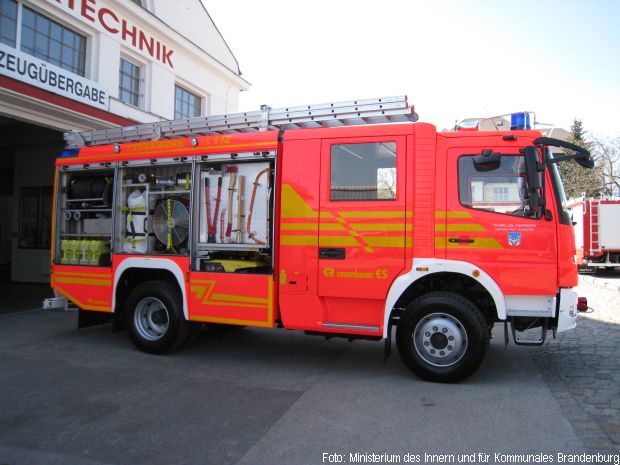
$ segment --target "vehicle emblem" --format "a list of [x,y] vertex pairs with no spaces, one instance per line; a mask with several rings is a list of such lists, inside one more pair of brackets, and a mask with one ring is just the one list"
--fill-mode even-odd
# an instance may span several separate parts
[[508,244],[511,246],[515,247],[520,245],[521,241],[521,233],[519,232],[509,232],[508,235]]

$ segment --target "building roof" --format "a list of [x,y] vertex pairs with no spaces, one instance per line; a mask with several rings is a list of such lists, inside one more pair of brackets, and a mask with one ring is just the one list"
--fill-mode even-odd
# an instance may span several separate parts
[[241,71],[236,58],[206,9],[200,0],[153,0],[152,7],[142,7],[165,25],[193,44],[237,76],[241,76]]

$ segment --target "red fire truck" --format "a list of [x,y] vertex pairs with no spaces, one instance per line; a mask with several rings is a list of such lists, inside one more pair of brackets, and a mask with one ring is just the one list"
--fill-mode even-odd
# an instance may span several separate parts
[[620,266],[620,237],[618,233],[620,229],[620,198],[589,198],[583,197],[569,200],[568,205],[571,211],[575,228],[576,250],[576,261],[580,270],[587,271],[594,271],[602,269],[613,269]]
[[[259,111],[66,134],[67,149],[57,161],[51,286],[79,308],[79,328],[111,320],[115,328],[126,328],[137,348],[157,355],[180,347],[187,340],[192,324],[201,323],[302,330],[311,335],[384,340],[387,357],[393,331],[403,361],[419,378],[453,383],[471,375],[484,359],[494,323],[510,323],[515,343],[542,344],[548,331],[561,332],[575,328],[578,310],[588,306],[572,289],[577,283],[574,234],[555,162],[571,157],[584,166],[593,165],[588,152],[531,130],[480,132],[438,132],[431,124],[419,123],[405,96],[272,110],[265,106]],[[554,157],[547,147],[561,146],[577,150],[572,156]],[[534,327],[538,333],[534,339],[522,335]]]

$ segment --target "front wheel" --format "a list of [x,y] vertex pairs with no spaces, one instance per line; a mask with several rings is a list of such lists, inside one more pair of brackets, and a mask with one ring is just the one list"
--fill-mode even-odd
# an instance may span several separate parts
[[397,347],[404,363],[419,377],[426,380],[438,382],[459,382],[469,377],[478,369],[485,357],[490,337],[489,326],[481,311],[473,303],[457,294],[448,292],[434,292],[422,296],[413,301],[404,312],[398,324],[396,336]]
[[156,281],[148,281],[140,284],[133,289],[126,300],[125,314],[129,332],[132,342],[142,351],[155,354],[162,354],[176,349],[185,343],[188,338],[190,330],[190,323],[185,320],[182,310],[180,293],[176,287],[166,282]]

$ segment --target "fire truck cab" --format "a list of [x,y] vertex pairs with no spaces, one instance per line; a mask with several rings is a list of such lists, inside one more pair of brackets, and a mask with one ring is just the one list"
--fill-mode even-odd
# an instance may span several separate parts
[[[537,130],[438,133],[432,124],[388,120],[381,124],[302,128],[290,118],[279,126],[267,119],[266,130],[213,133],[213,126],[179,136],[140,138],[140,127],[127,129],[115,142],[97,143],[94,130],[89,143],[75,144],[58,159],[52,287],[80,308],[80,327],[112,319],[116,328],[125,327],[138,349],[159,354],[178,348],[187,340],[192,324],[198,323],[294,329],[325,336],[385,340],[388,351],[395,326],[397,347],[405,364],[421,378],[441,382],[457,382],[473,374],[484,359],[494,323],[510,324],[516,344],[542,344],[548,331],[561,332],[575,328],[579,302],[573,289],[577,284],[574,236],[554,158],[546,148],[561,142],[541,137]],[[585,165],[592,164],[588,153],[581,150],[570,157]],[[521,333],[537,327],[538,338],[523,340]]]

